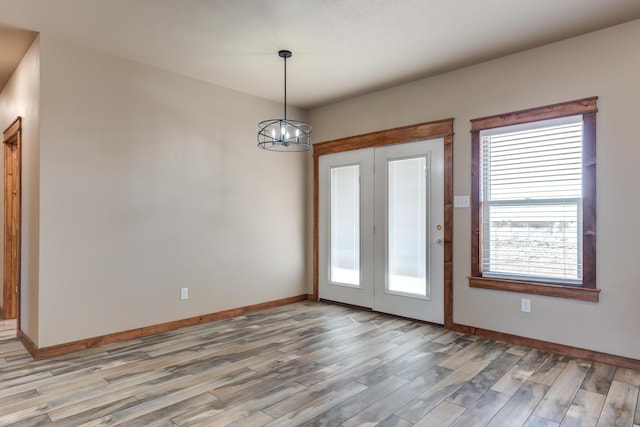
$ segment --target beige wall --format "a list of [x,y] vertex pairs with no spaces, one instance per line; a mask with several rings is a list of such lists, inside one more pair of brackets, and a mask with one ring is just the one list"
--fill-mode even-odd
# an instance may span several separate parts
[[[256,147],[257,122],[281,115],[280,105],[42,35],[41,40],[42,84],[40,239],[40,347],[161,323],[306,293],[305,274],[305,154],[263,152]],[[180,287],[189,287],[189,300],[180,301]]]
[[[640,256],[640,227],[636,224],[640,207],[640,193],[637,188],[640,178],[637,120],[640,95],[640,59],[637,43],[640,38],[640,20],[503,58],[310,111],[316,142],[422,122],[454,117],[454,195],[470,195],[470,119],[598,95],[597,153],[598,229],[598,285],[602,290],[599,304],[587,302],[470,288],[466,277],[470,274],[470,209],[454,209],[454,322],[463,324],[640,359],[640,341],[637,330],[640,320],[640,283],[636,269]],[[532,299],[532,313],[520,313],[520,301],[523,297]]]
[[[280,115],[280,105],[74,45],[44,35],[38,38],[0,97],[0,125],[5,126],[18,114],[25,117],[23,157],[22,329],[41,347],[305,293],[311,290],[310,156],[260,152],[255,146],[256,122]],[[638,263],[640,228],[634,225],[640,206],[640,170],[636,165],[640,152],[634,125],[638,110],[640,63],[635,44],[640,37],[640,20],[623,25],[311,111],[315,142],[454,116],[454,195],[470,194],[470,118],[598,95],[598,282],[602,292],[599,304],[469,288],[466,277],[470,270],[470,210],[454,210],[454,321],[460,323],[640,359],[640,344],[634,326],[640,323],[640,287],[634,267]],[[519,311],[520,297],[532,298],[532,314]],[[179,287],[190,287],[190,300],[179,301]]]
[[[0,126],[4,131],[18,116],[22,117],[22,218],[21,281],[21,290],[22,294],[20,312],[22,330],[36,341],[38,337],[38,267],[39,185],[40,109],[39,105],[40,89],[40,41],[37,37],[14,73],[0,94]],[[4,209],[0,214],[0,241],[4,241]],[[0,245],[0,260],[3,259],[3,245]],[[4,176],[2,170],[4,165],[0,164],[0,177]],[[0,264],[0,276],[3,268]]]

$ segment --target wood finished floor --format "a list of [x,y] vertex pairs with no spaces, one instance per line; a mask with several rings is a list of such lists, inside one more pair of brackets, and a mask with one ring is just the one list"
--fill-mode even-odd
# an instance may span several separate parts
[[15,338],[15,322],[0,322],[0,426],[78,425],[167,426],[371,426],[627,426],[640,425],[640,372],[568,358],[554,354],[455,333],[436,326],[385,315],[324,303],[298,303],[238,317],[102,347],[42,361],[33,361]]

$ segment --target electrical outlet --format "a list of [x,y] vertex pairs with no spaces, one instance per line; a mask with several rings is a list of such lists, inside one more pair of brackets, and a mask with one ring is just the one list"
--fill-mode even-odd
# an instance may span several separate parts
[[524,312],[528,313],[531,312],[531,300],[529,299],[521,299],[521,311]]
[[183,300],[187,300],[188,298],[188,288],[181,288],[180,295],[180,299]]
[[454,207],[457,208],[463,208],[470,207],[470,197],[468,196],[455,196],[454,199]]

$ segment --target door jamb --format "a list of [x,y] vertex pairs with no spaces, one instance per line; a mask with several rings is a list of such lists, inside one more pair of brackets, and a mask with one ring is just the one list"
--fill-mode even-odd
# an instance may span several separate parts
[[[5,162],[5,166],[7,153],[6,144],[16,144],[17,179],[18,179],[16,203],[17,203],[17,220],[16,247],[17,245],[16,264],[17,278],[16,289],[9,289],[10,292],[16,292],[12,300],[15,307],[10,307],[9,313],[14,313],[17,320],[17,329],[20,329],[21,273],[21,251],[22,209],[21,205],[22,195],[22,118],[18,116],[10,126],[3,132],[3,147]],[[4,315],[7,315],[7,301],[9,301],[4,281],[4,276],[5,272],[3,270],[3,307]],[[3,183],[6,182],[6,178],[7,170],[3,171]],[[6,223],[7,219],[5,215],[3,228],[6,232]],[[4,239],[10,237],[5,234]],[[4,202],[6,205],[6,193]]]
[[450,329],[453,325],[453,162],[453,118],[401,127],[333,140],[313,145],[313,286],[312,301],[319,301],[318,277],[319,265],[318,261],[319,223],[319,156],[347,151],[436,138],[440,137],[444,138],[444,326]]

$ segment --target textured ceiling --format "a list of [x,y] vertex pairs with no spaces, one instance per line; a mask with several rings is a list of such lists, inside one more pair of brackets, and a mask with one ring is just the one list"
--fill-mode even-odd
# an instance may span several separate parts
[[[263,0],[0,0],[0,24],[31,30],[274,101],[282,100],[282,60],[276,55],[279,49],[291,49],[295,55],[288,62],[288,102],[301,107],[312,108],[357,95],[458,68],[640,18],[640,0]],[[0,50],[3,61],[10,34],[3,30],[0,34]]]

